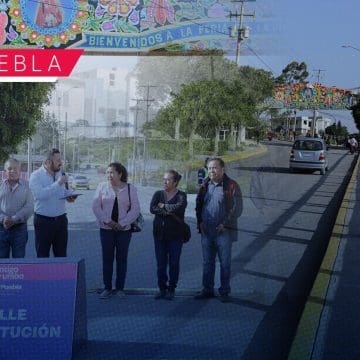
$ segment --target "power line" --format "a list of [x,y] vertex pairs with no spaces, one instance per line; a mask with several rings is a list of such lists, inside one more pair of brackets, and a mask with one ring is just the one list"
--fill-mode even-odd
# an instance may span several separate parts
[[159,86],[157,86],[148,84],[146,85],[141,85],[138,87],[142,88],[146,88],[147,89],[146,94],[146,98],[144,99],[137,99],[137,101],[142,101],[146,102],[146,122],[148,122],[149,118],[149,108],[151,104],[151,103],[155,101],[155,99],[150,99],[150,88],[155,88]]
[[316,78],[317,78],[317,82],[315,83],[320,84],[320,82],[321,72],[325,72],[327,70],[319,69],[314,69],[313,72],[317,73]]
[[245,44],[248,49],[258,58],[260,62],[262,62],[265,67],[266,67],[274,74],[275,72],[271,67],[270,65],[266,63],[264,59],[262,59],[260,55],[252,48],[247,44]]

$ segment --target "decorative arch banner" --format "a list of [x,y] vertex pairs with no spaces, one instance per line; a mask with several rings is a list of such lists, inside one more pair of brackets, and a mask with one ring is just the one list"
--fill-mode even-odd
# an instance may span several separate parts
[[284,86],[275,88],[272,103],[276,104],[276,107],[281,108],[297,109],[301,110],[312,109],[317,109],[342,110],[349,109],[352,105],[353,97],[351,91],[337,88],[335,87],[329,87],[318,84],[298,84],[291,86]]
[[[139,55],[148,53],[175,54],[203,54],[216,52],[234,54],[236,50],[236,37],[230,37],[230,31],[239,21],[239,16],[230,16],[237,4],[231,1],[211,0],[24,0],[0,0],[0,47],[55,49],[73,48],[84,49],[85,53],[92,54],[102,53],[131,54]],[[260,19],[252,26],[251,37],[246,41],[254,48],[266,50],[270,45],[269,34],[277,31],[274,24],[265,23]],[[243,53],[247,51],[245,47]]]

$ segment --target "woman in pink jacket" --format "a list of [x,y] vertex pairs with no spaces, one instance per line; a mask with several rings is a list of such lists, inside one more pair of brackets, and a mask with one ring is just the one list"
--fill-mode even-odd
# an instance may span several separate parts
[[116,281],[115,286],[117,295],[121,297],[125,295],[123,290],[126,276],[128,251],[131,238],[131,225],[136,219],[141,211],[136,188],[131,184],[127,183],[128,174],[126,168],[121,164],[117,162],[112,162],[108,167],[107,171],[108,181],[99,184],[96,190],[93,201],[92,208],[100,227],[100,236],[102,248],[103,274],[104,289],[99,298],[106,299],[113,295],[112,287],[113,265],[116,253]]

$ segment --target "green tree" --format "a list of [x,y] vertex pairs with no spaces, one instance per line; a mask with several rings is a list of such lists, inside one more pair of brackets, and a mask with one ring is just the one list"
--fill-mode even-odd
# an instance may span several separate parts
[[48,95],[50,90],[54,85],[50,83],[32,83],[0,83],[0,107],[2,110],[0,116],[0,141],[1,145],[0,152],[0,160],[3,161],[11,152],[15,152],[16,146],[35,132],[37,122],[41,120],[43,115],[43,106],[48,100]]
[[271,73],[262,69],[256,69],[249,66],[243,66],[239,68],[239,73],[237,77],[233,77],[233,80],[238,79],[239,82],[242,88],[243,87],[245,92],[249,94],[252,98],[256,99],[257,104],[261,104],[269,95],[271,97],[274,86],[274,79]]
[[329,135],[333,138],[338,139],[345,139],[349,134],[347,128],[347,127],[342,125],[341,121],[338,121],[335,125],[335,123],[325,129],[325,134]]
[[279,86],[291,86],[295,84],[303,84],[307,82],[306,79],[308,78],[309,74],[307,70],[307,66],[305,62],[298,63],[297,61],[294,61],[290,63],[282,70],[282,72],[280,76],[276,78],[276,84]]
[[264,116],[267,120],[268,118],[269,123],[268,127],[273,131],[278,128],[283,126],[286,122],[289,116],[290,112],[282,109],[275,108],[269,107],[264,112]]
[[353,118],[355,123],[358,130],[360,130],[360,95],[358,94],[359,95],[355,95],[355,103],[351,108]]
[[[305,62],[301,62],[293,61],[286,66],[282,71],[281,75],[274,79],[275,86],[291,86],[297,84],[303,84],[307,83],[307,79],[309,75],[307,70],[307,66]],[[282,127],[282,124],[286,123],[287,119],[290,114],[290,112],[283,109],[269,107],[266,110],[270,116],[271,122],[271,127],[274,129]]]
[[347,127],[342,125],[341,121],[338,121],[336,127],[336,133],[337,137],[344,138],[346,138],[347,137],[349,133],[348,132]]
[[239,69],[235,63],[221,56],[175,56],[171,57],[167,56],[143,57],[140,58],[134,71],[134,74],[138,80],[137,97],[141,99],[147,99],[147,85],[151,85],[150,94],[150,98],[155,101],[151,101],[151,108],[157,110],[162,106],[169,101],[171,93],[179,93],[182,86],[195,81],[219,79],[218,80],[230,81],[239,75]]
[[218,136],[221,129],[225,128],[229,129],[233,123],[237,126],[251,124],[255,118],[257,101],[245,90],[240,81],[234,81],[229,84],[221,80],[203,80],[184,85],[179,93],[173,96],[173,100],[161,110],[151,126],[173,137],[175,136],[177,120],[180,122],[180,133],[182,137],[189,139],[189,153],[191,157],[193,153],[193,142],[196,134],[204,138],[212,139],[213,143],[214,153],[218,152]]
[[42,139],[42,143],[40,149],[34,149],[40,152],[49,150],[55,146],[56,140],[59,136],[58,121],[54,114],[51,114],[47,111],[42,118],[37,124],[37,129],[36,134]]
[[[138,78],[138,83],[142,85],[138,89],[140,98],[146,98],[147,84],[152,85],[150,98],[154,100],[151,104],[158,112],[157,119],[157,126],[171,136],[175,136],[176,123],[180,117],[176,115],[184,109],[167,105],[169,101],[174,101],[175,97],[170,94],[178,94],[182,101],[194,102],[191,96],[180,95],[185,85],[190,87],[185,91],[191,91],[195,87],[189,83],[205,81],[215,81],[222,82],[222,87],[231,86],[232,93],[225,92],[229,101],[225,108],[225,102],[221,102],[220,107],[214,110],[223,112],[222,118],[226,112],[228,119],[226,123],[222,120],[221,126],[226,126],[231,130],[229,134],[239,133],[240,127],[252,122],[256,116],[263,111],[260,105],[266,97],[271,96],[274,83],[271,73],[260,69],[255,69],[248,66],[239,67],[234,63],[220,56],[211,56],[207,57],[172,57],[170,62],[168,57],[152,57],[140,59],[135,72]],[[191,135],[191,127],[186,130],[188,121],[181,120],[181,135],[187,137]],[[217,136],[208,132],[215,130],[203,123],[203,130],[207,129],[207,136]],[[230,142],[233,149],[240,142],[234,137]],[[188,119],[192,119],[197,110],[195,101],[191,116],[189,113]],[[203,102],[208,89],[202,89],[203,95]],[[166,110],[157,110],[156,108],[166,105]],[[211,113],[207,118],[212,118]],[[198,95],[194,95],[196,100]],[[170,117],[173,121],[169,122]],[[202,132],[201,136],[206,135]]]

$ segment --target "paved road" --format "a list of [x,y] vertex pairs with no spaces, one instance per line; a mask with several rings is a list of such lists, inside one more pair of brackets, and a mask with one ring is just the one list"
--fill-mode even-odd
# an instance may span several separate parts
[[[85,191],[75,204],[69,206],[70,234],[69,254],[84,257],[86,262],[88,297],[88,319],[89,339],[88,346],[75,355],[74,359],[161,359],[195,358],[200,359],[286,359],[289,349],[304,302],[320,262],[341,199],[346,177],[352,164],[352,157],[341,151],[330,151],[330,171],[324,177],[317,174],[289,174],[287,170],[290,144],[282,143],[272,143],[267,154],[243,160],[227,169],[229,174],[239,179],[244,193],[245,211],[239,222],[239,240],[233,246],[232,303],[224,305],[216,299],[204,302],[192,300],[193,293],[201,287],[201,252],[199,238],[195,231],[194,205],[195,195],[189,195],[189,204],[186,216],[193,229],[193,237],[183,250],[178,295],[174,301],[156,301],[151,299],[156,287],[155,263],[151,232],[151,218],[147,209],[155,188],[139,187],[142,209],[147,221],[145,230],[133,237],[129,254],[127,285],[129,295],[124,299],[111,298],[107,301],[98,299],[95,289],[101,286],[101,254],[97,228],[90,207],[93,191]],[[34,257],[32,231],[27,254]]]

